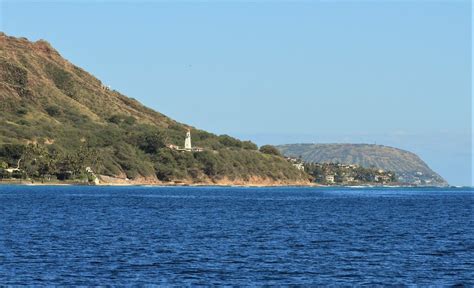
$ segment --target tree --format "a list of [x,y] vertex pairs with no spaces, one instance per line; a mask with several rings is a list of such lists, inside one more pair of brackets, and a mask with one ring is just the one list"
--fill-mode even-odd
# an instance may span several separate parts
[[26,145],[14,144],[7,144],[0,147],[0,157],[2,157],[6,159],[11,164],[13,164],[9,161],[17,162],[16,161],[21,158],[24,153],[26,149]]
[[242,148],[248,150],[258,150],[258,146],[252,142],[250,141],[244,141],[240,144],[242,144]]
[[206,175],[211,176],[215,176],[219,174],[219,169],[218,162],[215,155],[211,152],[209,151],[205,151],[200,153],[196,153],[195,158],[201,163],[203,167],[203,171]]
[[271,155],[282,156],[280,152],[275,146],[269,145],[265,145],[260,147],[259,151],[262,153]]
[[169,149],[163,148],[159,149],[155,157],[155,163],[154,167],[157,178],[164,181],[172,181],[176,173],[177,168],[177,164],[173,152]]
[[41,151],[43,153],[39,155],[38,160],[37,166],[38,168],[38,173],[41,178],[51,180],[51,176],[57,173],[57,163],[59,158],[56,150],[50,151],[49,151],[45,149]]
[[161,132],[151,131],[145,131],[144,133],[140,134],[137,138],[137,142],[139,149],[149,154],[155,154],[159,151],[158,150],[165,147],[165,143],[163,134]]
[[11,177],[11,173],[8,172],[2,168],[0,168],[0,179],[10,178]]
[[65,175],[70,174],[74,178],[80,176],[84,176],[86,167],[91,167],[95,171],[99,163],[99,156],[97,150],[90,147],[83,143],[80,147],[73,152],[66,155],[62,157],[57,157],[61,159],[56,163],[58,172],[57,173],[63,178],[69,178]]
[[242,145],[241,141],[238,140],[234,138],[227,135],[220,135],[218,138],[220,143],[225,146],[228,147],[236,147],[240,148]]

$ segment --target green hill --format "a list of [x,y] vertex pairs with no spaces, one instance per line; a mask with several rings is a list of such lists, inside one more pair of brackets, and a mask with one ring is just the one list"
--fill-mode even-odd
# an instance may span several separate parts
[[401,182],[414,184],[442,186],[448,184],[443,178],[429,168],[427,164],[421,160],[418,156],[413,153],[399,149],[381,145],[361,144],[288,144],[286,145],[277,146],[283,155],[291,157],[301,157],[305,162],[320,163],[329,163],[356,164],[368,168],[376,168],[395,172]]
[[[248,141],[241,141],[226,135],[215,135],[175,121],[164,115],[144,106],[132,98],[128,98],[117,91],[108,89],[100,80],[66,60],[46,41],[31,42],[24,38],[9,37],[0,32],[0,158],[4,166],[15,166],[18,159],[22,158],[21,167],[30,176],[52,175],[57,176],[66,173],[83,174],[86,165],[91,167],[95,172],[105,176],[133,180],[138,183],[167,181],[194,183],[246,184],[308,184],[308,175],[297,170],[282,157],[259,152],[256,145]],[[204,152],[189,152],[170,149],[168,145],[183,145],[187,129],[191,129],[193,145],[204,148]]]

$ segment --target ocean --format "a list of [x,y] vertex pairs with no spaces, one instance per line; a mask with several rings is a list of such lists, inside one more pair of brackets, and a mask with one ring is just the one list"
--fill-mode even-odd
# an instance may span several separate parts
[[457,285],[474,286],[474,190],[470,188],[311,188],[151,187],[37,186],[2,185],[0,189],[0,285],[187,285],[283,286],[288,285],[429,285],[440,286]]

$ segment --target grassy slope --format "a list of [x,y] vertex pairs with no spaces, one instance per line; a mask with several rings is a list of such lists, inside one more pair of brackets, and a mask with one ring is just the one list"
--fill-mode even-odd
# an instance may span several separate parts
[[[197,182],[216,181],[220,179],[239,179],[245,181],[256,178],[289,183],[307,181],[307,175],[300,172],[280,157],[263,154],[255,150],[255,145],[225,136],[218,136],[177,122],[142,105],[137,101],[114,91],[103,89],[100,81],[85,71],[64,59],[45,41],[31,42],[23,38],[13,38],[0,33],[0,143],[44,143],[66,154],[76,149],[84,143],[100,151],[101,161],[96,169],[101,173],[107,175],[154,179],[157,175],[162,181],[185,180]],[[184,134],[188,128],[192,129],[194,145],[206,148],[206,153],[180,153],[164,148],[163,144],[183,145]],[[152,145],[145,146],[144,142]],[[161,144],[152,146],[156,142]]]

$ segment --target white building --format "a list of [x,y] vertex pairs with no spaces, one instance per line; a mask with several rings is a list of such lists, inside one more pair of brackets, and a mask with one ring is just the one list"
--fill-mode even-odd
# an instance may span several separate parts
[[100,183],[100,181],[96,174],[94,173],[91,167],[86,167],[86,169],[85,169],[87,173],[88,173],[92,176],[93,182],[95,185],[99,185]]
[[345,176],[344,178],[344,182],[354,182],[355,180],[355,178],[351,176]]
[[204,149],[199,147],[192,147],[191,137],[191,133],[189,129],[188,130],[186,134],[184,145],[184,147],[182,148],[176,145],[170,144],[167,145],[167,147],[173,150],[181,151],[194,152],[200,152],[204,151]]
[[303,171],[304,171],[305,167],[304,169],[304,164],[302,163],[293,163],[292,165],[298,169],[298,170]]
[[5,169],[7,172],[12,173],[18,171],[20,171],[20,166],[21,158],[20,158],[17,163],[17,167],[15,168],[9,168]]
[[192,150],[191,137],[191,133],[189,129],[188,130],[186,134],[185,142],[184,146],[184,150],[188,151],[192,151],[193,149]]
[[327,175],[325,178],[326,182],[329,183],[333,183],[335,182],[335,178],[334,175]]

